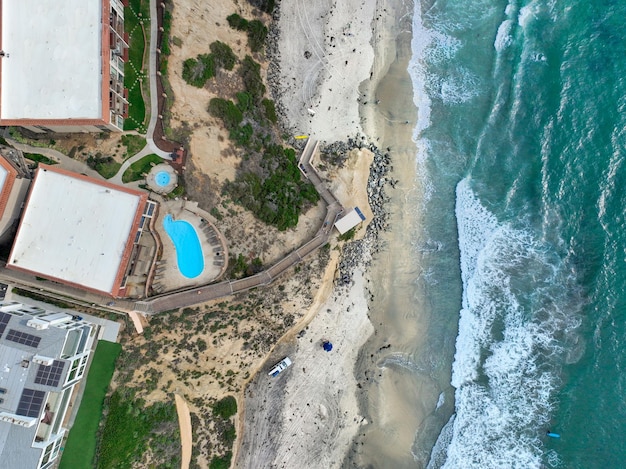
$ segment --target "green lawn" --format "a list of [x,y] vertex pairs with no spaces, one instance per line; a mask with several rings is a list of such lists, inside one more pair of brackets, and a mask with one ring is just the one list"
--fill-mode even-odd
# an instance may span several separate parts
[[144,174],[149,172],[151,168],[153,163],[156,165],[164,161],[162,158],[154,154],[150,154],[131,164],[129,168],[125,172],[122,177],[123,183],[127,183],[140,180],[144,178]]
[[129,134],[122,136],[121,141],[122,145],[126,146],[126,153],[124,159],[135,155],[145,147],[147,143],[145,138],[141,136]]
[[[149,0],[135,0],[130,2],[130,6],[125,8],[124,18],[125,24],[125,30],[129,35],[129,57],[124,67],[124,85],[129,91],[128,97],[129,105],[129,116],[125,119],[124,126],[124,130],[134,130],[145,131],[147,124],[147,119],[144,101],[141,90],[141,83],[145,74],[142,66],[146,47],[146,41],[144,37],[144,31],[149,32]],[[140,20],[138,14],[142,15]]]
[[85,389],[77,416],[65,446],[60,464],[60,469],[79,469],[93,467],[95,453],[98,428],[102,415],[103,404],[115,367],[116,360],[121,350],[121,344],[104,341],[99,341],[89,370]]

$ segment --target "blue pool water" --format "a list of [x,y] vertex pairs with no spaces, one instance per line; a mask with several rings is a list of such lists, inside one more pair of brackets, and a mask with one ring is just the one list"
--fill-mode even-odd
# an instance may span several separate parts
[[201,245],[197,233],[191,224],[184,220],[174,221],[171,215],[164,216],[163,225],[175,246],[178,267],[182,275],[188,278],[194,278],[200,275],[204,268],[204,260]]
[[155,182],[158,186],[163,187],[169,184],[171,179],[170,175],[168,172],[164,171],[159,171],[155,176]]

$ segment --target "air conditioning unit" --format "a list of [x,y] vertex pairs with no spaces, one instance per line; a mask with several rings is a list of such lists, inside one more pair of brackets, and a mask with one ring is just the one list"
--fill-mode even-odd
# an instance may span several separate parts
[[27,322],[27,326],[33,328],[37,330],[44,330],[48,328],[50,324],[49,322],[40,320],[40,319],[36,318],[32,319]]
[[38,355],[36,355],[32,358],[33,363],[40,364],[45,366],[49,366],[53,364],[54,360],[54,358],[47,357]]

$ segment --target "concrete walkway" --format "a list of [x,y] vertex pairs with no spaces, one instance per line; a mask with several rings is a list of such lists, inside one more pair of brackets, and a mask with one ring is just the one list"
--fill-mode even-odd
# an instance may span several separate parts
[[133,156],[125,160],[117,173],[113,177],[108,180],[115,184],[123,185],[122,178],[123,175],[130,165],[144,157],[154,152],[148,143],[143,149]]
[[71,158],[56,150],[45,147],[38,147],[20,143],[10,138],[6,138],[8,144],[16,149],[26,153],[38,153],[58,162],[62,168],[76,173],[83,174],[99,179],[104,179],[98,172],[90,168],[84,163]]
[[150,0],[150,33],[149,56],[149,72],[150,94],[150,104],[151,114],[146,136],[147,144],[151,148],[151,152],[165,159],[171,159],[170,154],[158,148],[154,142],[153,137],[158,115],[157,77],[158,61],[157,49],[158,31],[158,24],[156,0]]

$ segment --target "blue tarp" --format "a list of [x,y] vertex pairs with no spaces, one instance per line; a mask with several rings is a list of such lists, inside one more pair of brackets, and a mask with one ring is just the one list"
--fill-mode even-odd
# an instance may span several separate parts
[[326,352],[330,352],[332,350],[333,346],[329,341],[325,341],[323,344],[323,348]]

